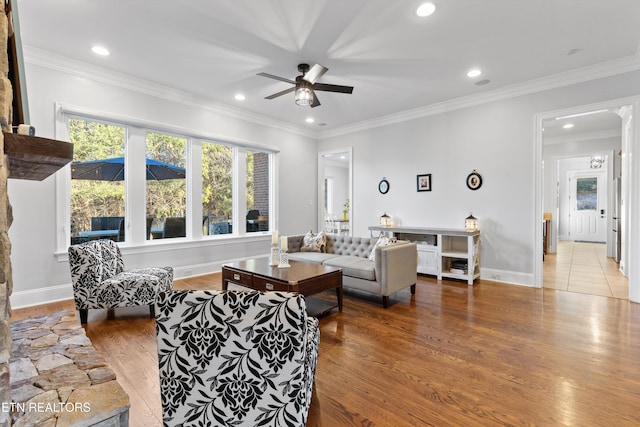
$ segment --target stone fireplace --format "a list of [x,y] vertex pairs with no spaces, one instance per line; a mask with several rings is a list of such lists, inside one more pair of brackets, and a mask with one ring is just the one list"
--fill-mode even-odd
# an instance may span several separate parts
[[[129,399],[102,357],[96,352],[73,313],[69,312],[14,323],[10,323],[11,312],[10,299],[13,288],[10,257],[11,245],[8,234],[13,218],[7,192],[7,181],[9,176],[13,179],[43,180],[71,161],[73,154],[73,145],[63,141],[13,133],[14,123],[13,112],[17,111],[18,122],[22,117],[21,93],[19,89],[16,41],[13,32],[11,3],[7,0],[0,2],[0,97],[0,221],[0,427],[38,425],[57,426],[128,426]],[[50,411],[15,411],[19,403],[26,407],[25,402],[32,404],[54,404],[68,408],[70,402],[81,403],[80,409],[90,408],[90,411],[56,411],[52,416]],[[15,110],[12,105],[14,94],[17,101]]]
[[[11,245],[7,234],[12,221],[12,214],[7,195],[8,161],[6,155],[0,155],[0,403],[11,402],[9,364],[10,354],[12,343],[9,321],[11,311],[9,297],[12,292],[12,280],[10,258]],[[3,131],[11,131],[10,125],[12,121],[12,110],[11,106],[13,95],[11,83],[8,78],[9,65],[7,52],[8,34],[9,25],[5,9],[5,3],[3,0],[0,4],[2,11],[0,16],[0,68],[2,73],[0,79],[0,123]],[[10,414],[4,404],[0,411],[0,427],[5,427],[11,425]],[[0,153],[4,153],[4,136],[0,133],[0,142],[2,150]]]

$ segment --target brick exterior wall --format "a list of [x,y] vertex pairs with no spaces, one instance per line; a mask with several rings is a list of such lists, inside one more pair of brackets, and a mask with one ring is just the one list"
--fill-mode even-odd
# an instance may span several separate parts
[[[269,216],[269,154],[265,153],[254,153],[254,205],[253,209],[259,210],[261,216],[265,216],[268,220]],[[261,225],[260,231],[268,231],[268,225]]]

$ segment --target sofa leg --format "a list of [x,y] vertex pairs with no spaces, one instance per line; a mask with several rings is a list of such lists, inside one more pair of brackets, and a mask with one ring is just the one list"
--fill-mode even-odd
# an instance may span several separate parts
[[85,324],[87,323],[88,315],[88,309],[79,309],[80,317],[81,324]]
[[150,318],[155,318],[155,308],[154,304],[150,304],[149,306]]
[[389,296],[385,296],[381,297],[383,298],[383,308],[388,308],[389,304]]
[[411,294],[414,295],[415,295],[416,291],[416,284],[412,284],[414,285],[411,285],[410,290],[411,288]]

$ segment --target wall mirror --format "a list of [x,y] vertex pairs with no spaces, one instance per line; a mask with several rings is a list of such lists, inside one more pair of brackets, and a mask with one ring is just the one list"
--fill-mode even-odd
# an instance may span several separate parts
[[351,235],[353,228],[353,202],[352,182],[353,160],[352,147],[320,152],[318,159],[318,230],[324,230],[329,233]]

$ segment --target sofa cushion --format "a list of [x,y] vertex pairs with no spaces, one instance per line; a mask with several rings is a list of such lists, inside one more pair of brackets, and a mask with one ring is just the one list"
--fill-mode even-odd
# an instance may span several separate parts
[[326,261],[334,258],[338,258],[340,257],[334,254],[330,254],[315,252],[297,252],[293,253],[289,253],[288,256],[289,260],[303,261],[315,263],[322,264]]
[[375,270],[375,263],[366,258],[359,256],[343,255],[341,256],[332,258],[325,261],[322,265],[341,268],[343,273],[343,275],[361,279],[376,281]]
[[356,237],[337,235],[328,235],[326,253],[333,253],[337,255],[358,256],[367,259],[371,251],[375,244],[377,239],[361,237]]
[[396,242],[396,238],[384,237],[380,237],[376,242],[368,257],[371,261],[375,261],[376,252],[376,248],[379,247],[387,246]]

